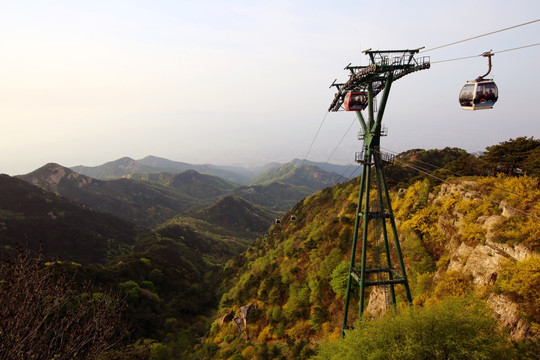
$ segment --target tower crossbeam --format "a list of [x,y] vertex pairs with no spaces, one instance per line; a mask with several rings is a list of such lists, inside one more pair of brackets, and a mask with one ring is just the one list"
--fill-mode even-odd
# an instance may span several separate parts
[[[421,48],[412,50],[400,50],[378,51],[367,50],[363,52],[369,55],[372,62],[369,66],[352,66],[348,65],[345,69],[349,69],[352,73],[348,81],[342,84],[334,84],[330,85],[339,88],[328,110],[329,111],[339,111],[343,103],[346,93],[350,91],[363,91],[367,89],[367,84],[373,84],[374,97],[384,89],[387,72],[393,72],[393,81],[411,73],[430,68],[430,61],[429,57],[414,58],[414,54],[418,53]],[[397,56],[390,56],[393,54],[402,54]]]

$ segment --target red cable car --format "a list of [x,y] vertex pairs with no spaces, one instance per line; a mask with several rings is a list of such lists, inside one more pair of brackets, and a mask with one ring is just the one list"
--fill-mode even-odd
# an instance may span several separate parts
[[344,100],[344,106],[346,111],[359,111],[364,110],[367,106],[367,97],[365,93],[361,92],[348,92],[345,97]]

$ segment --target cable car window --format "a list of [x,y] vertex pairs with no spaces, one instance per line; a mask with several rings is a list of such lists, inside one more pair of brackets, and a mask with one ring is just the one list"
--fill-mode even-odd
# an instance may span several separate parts
[[473,104],[474,92],[475,84],[465,84],[462,89],[459,96],[459,101],[461,106],[472,106]]
[[490,82],[482,83],[480,82],[477,87],[476,95],[474,101],[475,107],[493,107],[494,103],[498,100],[498,93],[497,88],[494,82]]

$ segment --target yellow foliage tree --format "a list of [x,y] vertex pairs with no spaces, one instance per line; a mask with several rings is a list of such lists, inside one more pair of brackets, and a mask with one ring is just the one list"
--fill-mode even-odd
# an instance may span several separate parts
[[525,315],[537,324],[540,324],[540,308],[538,305],[538,299],[540,299],[540,256],[535,255],[527,258],[521,261],[514,262],[510,260],[504,263],[497,280],[496,284],[499,289],[514,298],[520,305]]
[[449,271],[444,274],[442,278],[437,284],[434,291],[434,294],[437,299],[442,299],[450,297],[461,296],[465,295],[469,293],[473,290],[471,277],[466,275],[459,271]]

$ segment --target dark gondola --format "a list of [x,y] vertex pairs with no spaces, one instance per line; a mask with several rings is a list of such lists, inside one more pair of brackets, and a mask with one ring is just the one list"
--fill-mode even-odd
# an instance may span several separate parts
[[498,89],[495,83],[492,79],[483,79],[491,72],[491,58],[494,54],[490,51],[482,54],[483,57],[488,57],[488,62],[489,68],[487,73],[474,80],[468,81],[463,87],[460,92],[459,98],[459,102],[463,110],[472,110],[491,109],[498,99]]
[[346,111],[360,111],[365,109],[367,105],[367,97],[365,93],[361,92],[348,92],[345,97],[344,102],[344,106]]

